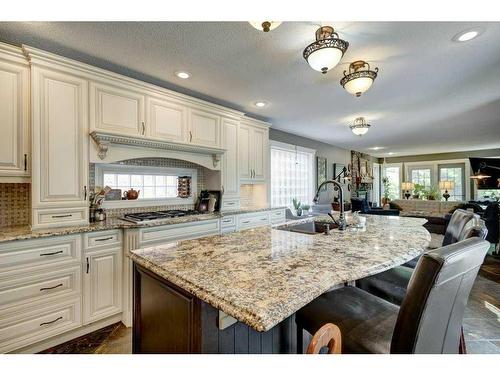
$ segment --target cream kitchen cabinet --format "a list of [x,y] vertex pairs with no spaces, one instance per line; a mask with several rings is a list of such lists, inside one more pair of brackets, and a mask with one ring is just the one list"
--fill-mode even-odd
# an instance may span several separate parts
[[158,97],[148,97],[146,99],[146,132],[150,138],[167,141],[181,142],[185,142],[187,137],[187,108],[180,104]]
[[100,131],[120,135],[137,136],[141,137],[146,135],[146,127],[144,115],[145,111],[145,95],[134,87],[126,85],[121,86],[96,82],[90,82],[90,131]]
[[29,120],[29,92],[30,88],[29,84],[30,72],[28,63],[22,53],[21,49],[6,44],[0,43],[0,121],[2,133],[0,140],[0,182],[5,178],[14,177],[13,182],[16,182],[16,178],[29,176],[29,151],[30,143]]
[[239,158],[240,178],[242,183],[260,183],[266,181],[268,164],[268,154],[269,150],[268,143],[269,132],[268,127],[253,123],[249,121],[245,121],[240,124],[239,141]]
[[221,141],[221,117],[217,114],[199,109],[190,108],[189,112],[188,131],[188,137],[187,142],[193,144],[204,146],[217,148],[220,147]]
[[240,185],[239,180],[238,149],[238,136],[239,122],[223,118],[222,123],[222,148],[226,149],[226,151],[222,157],[222,176],[223,206],[225,200],[228,199],[232,200],[239,199],[239,193]]
[[105,249],[89,251],[84,254],[85,258],[83,284],[83,320],[84,324],[94,322],[115,314],[122,312],[122,248],[118,247]]
[[57,70],[57,66],[50,68],[38,66],[36,57],[31,60],[32,106],[32,223],[33,229],[61,226],[86,224],[88,221],[87,192],[88,178],[88,86],[87,81],[78,76]]

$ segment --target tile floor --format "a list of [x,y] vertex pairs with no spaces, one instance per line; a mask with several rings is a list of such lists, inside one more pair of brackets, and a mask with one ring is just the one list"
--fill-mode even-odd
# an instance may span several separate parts
[[[476,280],[470,295],[464,318],[463,325],[468,354],[500,354],[500,259],[488,256]],[[119,323],[47,350],[42,353],[61,353],[91,354],[127,354],[132,352],[132,330]]]

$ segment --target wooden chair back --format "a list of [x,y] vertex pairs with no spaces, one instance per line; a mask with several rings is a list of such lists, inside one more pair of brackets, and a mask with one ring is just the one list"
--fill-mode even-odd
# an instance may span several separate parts
[[306,354],[318,354],[323,347],[328,347],[328,354],[341,354],[341,333],[339,327],[331,323],[328,323],[324,325],[315,333],[310,342],[307,349]]

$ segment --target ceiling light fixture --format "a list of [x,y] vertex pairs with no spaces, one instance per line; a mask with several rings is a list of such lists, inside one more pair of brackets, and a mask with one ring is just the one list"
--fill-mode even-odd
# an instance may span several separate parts
[[396,153],[394,152],[389,152],[388,155],[393,155]]
[[364,61],[360,60],[354,62],[349,65],[349,72],[344,71],[344,76],[341,80],[340,83],[344,88],[349,93],[358,97],[369,89],[372,85],[377,76],[378,68],[373,69],[375,70],[370,70],[370,65]]
[[323,26],[318,29],[315,34],[316,38],[316,41],[308,45],[303,52],[303,57],[314,70],[319,71],[325,74],[336,66],[339,62],[348,48],[349,44],[348,42],[341,39],[331,26]]
[[258,30],[265,32],[268,32],[278,27],[282,22],[276,21],[249,21],[249,22],[252,26]]
[[371,125],[367,123],[366,122],[364,118],[365,117],[359,117],[354,120],[354,123],[350,125],[350,128],[352,132],[356,135],[361,136],[367,133]]
[[262,108],[267,106],[268,104],[267,102],[263,101],[257,101],[259,102],[255,102],[254,105],[257,107]]
[[375,147],[371,147],[370,150],[372,150],[377,151],[385,148],[386,147],[376,146]]
[[191,77],[191,74],[185,71],[176,71],[175,74],[178,78],[185,79],[187,79]]
[[477,37],[482,33],[482,29],[470,29],[461,32],[455,35],[452,39],[453,41],[458,42],[464,42],[469,41]]

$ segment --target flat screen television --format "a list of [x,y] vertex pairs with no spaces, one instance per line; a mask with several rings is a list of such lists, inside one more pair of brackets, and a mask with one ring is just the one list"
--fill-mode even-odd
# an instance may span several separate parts
[[490,158],[469,158],[473,174],[481,173],[490,176],[490,177],[482,179],[476,179],[478,189],[500,189],[500,159]]

